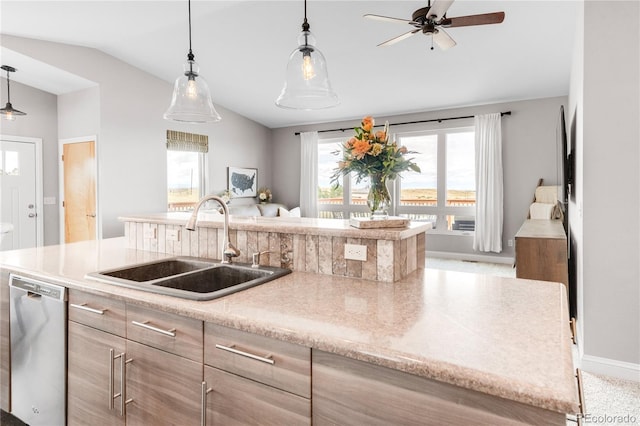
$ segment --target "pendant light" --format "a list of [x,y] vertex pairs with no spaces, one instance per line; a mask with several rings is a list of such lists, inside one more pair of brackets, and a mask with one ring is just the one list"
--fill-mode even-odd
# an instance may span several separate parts
[[194,56],[191,46],[191,9],[189,0],[188,5],[189,29],[189,46],[188,59],[183,66],[184,70],[183,74],[176,79],[174,86],[173,94],[170,106],[163,117],[168,120],[191,123],[195,123],[216,122],[221,120],[221,116],[216,111],[213,104],[208,86],[204,78],[199,75],[199,66],[194,60]]
[[306,0],[304,0],[304,20],[302,26],[302,32],[298,38],[298,46],[290,55],[287,66],[285,83],[281,93],[276,101],[276,105],[282,108],[305,110],[312,110],[328,108],[336,106],[340,103],[337,95],[332,89],[328,76],[326,60],[323,55],[315,46],[315,38],[310,31],[310,26],[307,20],[307,9]]
[[0,113],[3,119],[10,120],[15,120],[15,116],[23,116],[27,114],[23,112],[15,109],[14,109],[11,103],[10,96],[10,73],[16,71],[16,69],[10,66],[6,65],[2,65],[1,69],[7,71],[7,102],[5,107],[0,109]]

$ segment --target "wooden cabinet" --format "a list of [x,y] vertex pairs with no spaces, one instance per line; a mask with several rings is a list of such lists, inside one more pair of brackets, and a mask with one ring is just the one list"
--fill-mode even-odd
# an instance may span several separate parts
[[128,340],[127,345],[127,359],[132,361],[127,363],[126,380],[126,395],[128,402],[126,408],[127,425],[199,425],[201,413],[202,363],[197,362],[135,342]]
[[549,411],[406,373],[319,351],[313,350],[313,425],[374,425],[384,426],[393,424],[412,425],[435,425],[439,426],[468,424],[481,425],[511,425],[516,424],[567,425],[564,414]]
[[[104,425],[120,426],[125,424],[125,418],[121,416],[118,408],[114,409],[110,407],[110,401],[113,396],[109,394],[110,386],[110,380],[113,380],[113,390],[119,390],[121,386],[120,378],[121,376],[120,363],[114,362],[113,379],[110,378],[110,351],[113,350],[115,354],[125,353],[126,343],[124,338],[98,330],[94,328],[70,321],[68,327],[68,376],[67,425],[99,424]],[[114,404],[120,406],[119,397],[114,399]]]
[[111,425],[195,425],[200,423],[202,408],[203,354],[202,322],[180,316],[126,304],[120,301],[70,290],[69,297],[68,400],[68,425],[102,424]]
[[516,244],[516,278],[522,278],[563,283],[568,289],[568,266],[567,239],[562,222],[558,220],[550,220],[528,219],[523,224],[515,236]]
[[311,425],[311,352],[309,348],[205,322],[205,381],[210,390],[206,400],[207,425],[262,425],[266,424]]

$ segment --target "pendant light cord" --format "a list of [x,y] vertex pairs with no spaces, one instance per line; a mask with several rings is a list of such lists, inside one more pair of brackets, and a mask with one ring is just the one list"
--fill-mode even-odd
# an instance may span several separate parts
[[8,69],[7,71],[7,91],[8,103],[10,103],[10,73]]
[[[310,25],[308,24],[307,17],[307,2],[308,1],[304,0],[304,21],[302,25],[302,30],[308,32],[310,28]],[[306,43],[306,36],[305,38],[305,45]]]
[[191,9],[190,4],[191,0],[188,0],[188,17],[189,37],[189,49],[188,58],[189,62],[194,60],[194,55],[192,52],[192,40],[191,31],[192,33],[191,26]]

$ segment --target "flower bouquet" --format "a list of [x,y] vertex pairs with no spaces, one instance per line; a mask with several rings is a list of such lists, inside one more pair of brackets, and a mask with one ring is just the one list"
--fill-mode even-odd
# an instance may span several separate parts
[[258,197],[261,203],[271,202],[272,198],[272,194],[269,188],[263,187],[258,190]]
[[375,121],[370,115],[362,119],[361,126],[355,128],[355,135],[345,142],[342,152],[337,151],[337,155],[342,154],[342,159],[334,170],[331,180],[337,188],[340,184],[340,177],[353,172],[357,183],[368,177],[370,181],[370,188],[367,200],[367,204],[370,210],[372,218],[387,217],[387,212],[391,204],[391,198],[386,185],[388,179],[395,179],[402,171],[411,170],[419,173],[421,168],[410,159],[406,159],[405,155],[416,152],[408,151],[405,146],[398,146],[396,142],[389,141],[389,123],[386,122],[383,130],[374,132]]

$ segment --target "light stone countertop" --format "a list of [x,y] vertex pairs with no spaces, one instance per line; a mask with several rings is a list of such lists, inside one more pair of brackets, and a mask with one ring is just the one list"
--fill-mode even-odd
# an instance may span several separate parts
[[[246,217],[229,215],[229,228],[238,230],[278,232],[296,234],[307,234],[340,237],[366,238],[382,240],[401,240],[424,232],[432,228],[432,223],[411,221],[407,227],[401,228],[389,228],[361,229],[350,226],[348,220],[314,218],[278,217]],[[192,213],[184,212],[166,212],[152,214],[124,216],[119,217],[119,221],[126,222],[152,223],[185,226]],[[197,223],[198,227],[206,227],[223,228],[224,216],[219,214],[209,214],[201,212]]]
[[403,280],[391,283],[299,272],[295,272],[274,281],[212,301],[197,302],[120,287],[85,279],[85,273],[129,265],[172,256],[125,248],[124,237],[103,240],[4,252],[0,252],[0,267],[77,289],[232,327],[360,360],[562,413],[574,413],[578,411],[577,395],[570,345],[570,334],[566,293],[561,284],[439,270],[419,270]]

